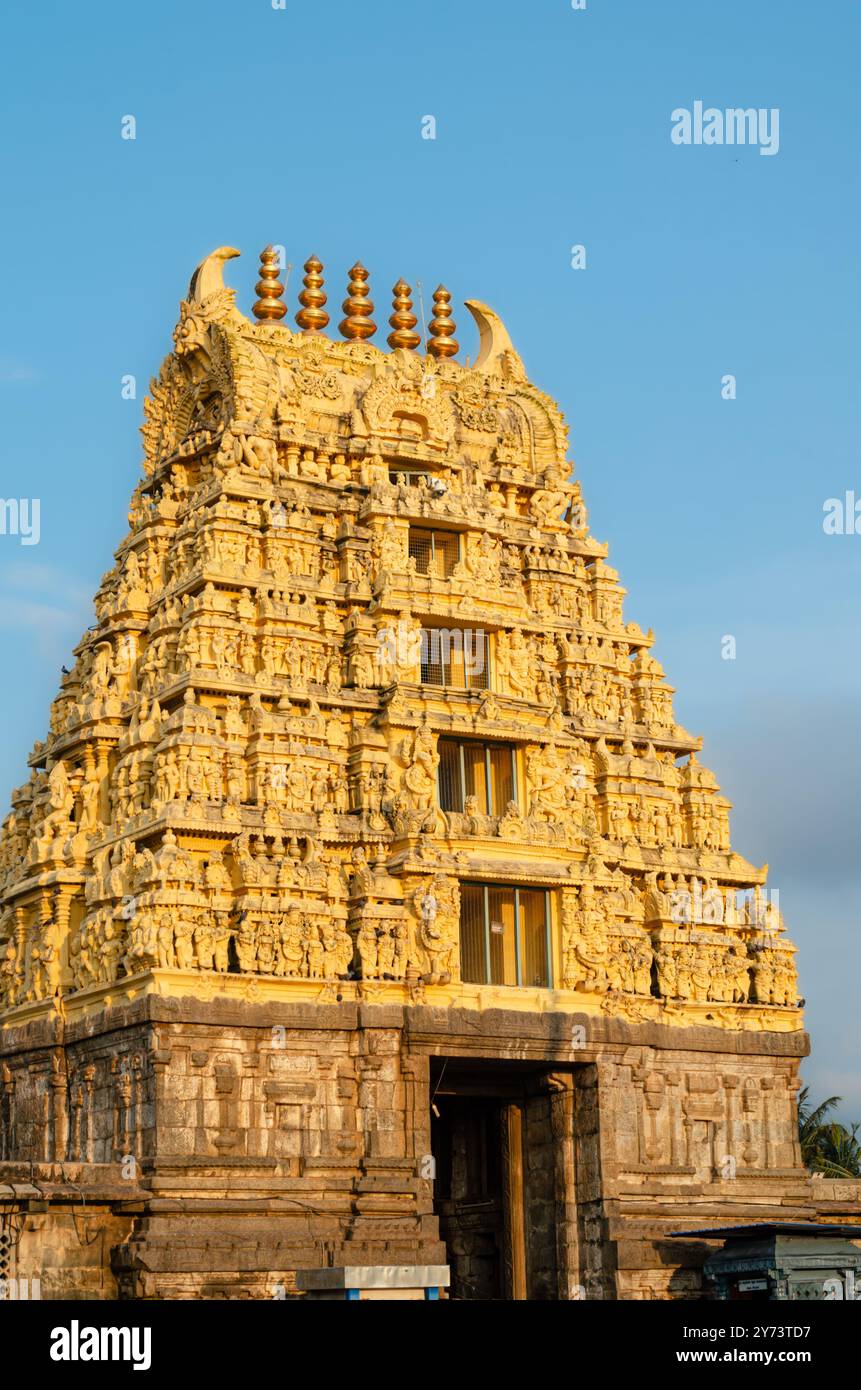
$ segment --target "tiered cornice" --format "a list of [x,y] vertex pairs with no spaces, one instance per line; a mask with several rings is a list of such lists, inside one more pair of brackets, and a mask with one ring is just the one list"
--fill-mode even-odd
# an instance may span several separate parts
[[240,313],[221,273],[236,251],[221,247],[195,271],[166,360],[145,404],[143,475],[129,510],[129,531],[95,597],[96,624],[83,637],[51,710],[48,736],[30,754],[31,780],[14,793],[0,848],[0,1008],[7,1023],[59,1005],[72,1012],[143,991],[330,999],[347,996],[475,1007],[556,1008],[711,1027],[793,1030],[800,1027],[792,949],[759,871],[729,848],[729,803],[697,757],[702,741],[679,726],[651,634],[623,617],[624,590],[589,527],[559,408],[530,382],[499,316],[478,301],[466,301],[481,340],[474,364],[460,363],[449,294],[437,289],[425,352],[419,351],[409,284],[395,282],[388,352],[375,345],[368,271],[355,263],[344,303],[343,342],[328,336],[321,262],[307,259],[296,332],[288,326],[276,252],[264,252],[253,322]]

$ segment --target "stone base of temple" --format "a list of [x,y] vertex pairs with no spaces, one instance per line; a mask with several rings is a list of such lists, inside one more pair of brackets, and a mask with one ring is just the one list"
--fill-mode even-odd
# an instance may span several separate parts
[[861,1183],[815,1180],[801,1166],[795,1123],[796,1068],[808,1045],[804,1033],[736,1032],[572,1014],[359,1002],[257,1002],[144,995],[68,1019],[56,1012],[2,1029],[0,1054],[0,1279],[39,1279],[42,1298],[292,1298],[297,1270],[330,1265],[443,1265],[451,1268],[451,1296],[460,1299],[656,1299],[708,1297],[700,1272],[711,1243],[673,1238],[672,1231],[766,1220],[856,1222],[861,1214]]

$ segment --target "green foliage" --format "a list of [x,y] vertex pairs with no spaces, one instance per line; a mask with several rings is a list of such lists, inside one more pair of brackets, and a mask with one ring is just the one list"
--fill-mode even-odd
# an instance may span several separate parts
[[810,1100],[808,1087],[804,1087],[799,1094],[798,1107],[799,1138],[803,1163],[809,1170],[831,1178],[861,1178],[861,1142],[858,1138],[859,1125],[855,1124],[850,1128],[833,1121],[827,1122],[826,1117],[840,1102],[841,1098],[836,1096],[829,1097],[814,1108]]

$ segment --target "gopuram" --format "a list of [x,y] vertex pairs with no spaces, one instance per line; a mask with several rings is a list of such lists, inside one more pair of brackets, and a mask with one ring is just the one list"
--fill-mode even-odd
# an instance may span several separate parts
[[264,250],[251,320],[222,279],[233,248],[218,249],[195,270],[168,355],[144,405],[143,477],[132,496],[128,531],[95,596],[95,621],[78,644],[2,830],[0,881],[0,1278],[40,1277],[42,1298],[293,1297],[297,1271],[330,1265],[449,1265],[456,1299],[701,1298],[708,1242],[678,1242],[671,1231],[765,1220],[857,1220],[859,1184],[812,1181],[800,1162],[796,1114],[799,1059],[806,1054],[794,956],[765,873],[730,848],[729,803],[700,757],[701,739],[679,726],[651,634],[623,616],[624,589],[587,521],[559,407],[532,383],[497,313],[467,300],[480,340],[474,363],[460,363],[449,292],[436,289],[423,342],[409,284],[396,283],[385,349],[376,343],[368,270],[352,266],[339,334],[330,333],[321,261],[306,261],[295,331],[287,325],[279,253]]

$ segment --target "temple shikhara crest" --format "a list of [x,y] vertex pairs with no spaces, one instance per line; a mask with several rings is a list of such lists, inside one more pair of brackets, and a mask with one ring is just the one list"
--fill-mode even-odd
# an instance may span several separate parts
[[[349,268],[339,330],[332,331],[323,264],[307,259],[292,328],[276,251],[263,251],[252,319],[240,312],[222,271],[237,251],[221,247],[195,271],[167,357],[144,405],[143,476],[132,497],[128,531],[95,596],[95,621],[78,644],[3,830],[0,852],[0,1171],[39,1166],[53,1209],[55,1296],[292,1296],[298,1272],[328,1265],[449,1266],[457,1298],[700,1297],[703,1252],[668,1238],[680,1225],[836,1212],[839,1199],[801,1167],[796,1128],[797,1065],[805,1049],[794,953],[765,874],[730,847],[728,801],[700,757],[701,738],[679,726],[651,634],[625,618],[620,580],[590,528],[559,407],[532,383],[497,313],[470,299],[480,345],[473,364],[461,362],[451,295],[439,286],[420,329],[418,293],[399,278],[386,313],[362,263]],[[104,1223],[103,1268],[73,1239],[76,1191]]]

